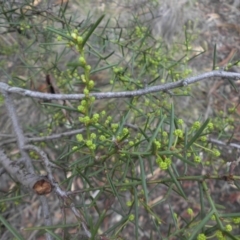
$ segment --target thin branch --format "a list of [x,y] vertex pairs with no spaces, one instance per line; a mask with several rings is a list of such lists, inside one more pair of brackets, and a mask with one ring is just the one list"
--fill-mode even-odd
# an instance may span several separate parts
[[[147,88],[131,91],[115,92],[95,93],[91,93],[88,95],[93,96],[97,99],[119,98],[123,98],[139,96],[151,93],[159,92],[186,86],[205,79],[215,77],[238,79],[240,78],[240,73],[221,71],[223,70],[217,70],[201,74],[197,76],[191,77],[181,80],[174,82],[153,86]],[[0,82],[0,91],[4,92],[5,91],[9,93],[15,93],[24,96],[41,99],[52,100],[79,100],[85,98],[85,94],[51,94],[38,92],[24,89],[16,87],[12,87],[5,83]]]
[[0,168],[0,176],[6,172],[7,171],[3,168]]
[[[83,132],[87,129],[83,128],[82,129],[78,129],[70,131],[57,134],[53,134],[48,136],[38,137],[30,137],[25,139],[25,143],[37,142],[48,141],[58,139],[63,137],[75,135]],[[0,142],[0,146],[1,146],[16,142],[17,141],[14,137],[13,139],[8,139],[4,141]],[[25,135],[27,135],[26,133]]]
[[46,170],[48,174],[48,177],[51,182],[52,183],[56,182],[55,181],[53,176],[50,162],[46,154],[46,153],[36,146],[32,145],[26,145],[25,144],[24,149],[28,150],[32,150],[34,151],[40,156],[44,163]]
[[47,136],[41,137],[37,137],[27,138],[26,141],[28,143],[32,142],[36,142],[47,141],[61,138],[63,137],[75,135],[83,132],[87,129],[83,128],[81,129],[79,129],[70,131],[57,134],[55,134]]
[[0,142],[0,147],[8,144],[14,143],[18,140],[15,138],[11,138],[13,139],[8,139]]
[[207,140],[211,143],[222,146],[227,146],[235,148],[240,149],[240,144],[232,143],[226,143],[216,139],[210,138]]
[[[52,224],[52,220],[50,212],[48,203],[46,197],[47,196],[40,196],[40,200],[42,205],[42,209],[43,215],[45,226],[51,226]],[[52,240],[53,239],[51,235],[48,233],[44,234],[46,235],[46,239],[48,240]]]
[[[25,144],[24,149],[28,149],[33,150],[39,154],[39,155],[43,160],[48,174],[48,178],[51,182],[51,183],[54,187],[55,192],[61,197],[64,199],[68,199],[69,204],[71,200],[68,195],[68,192],[65,191],[60,188],[58,184],[54,179],[52,172],[50,161],[49,161],[47,156],[44,151],[33,145],[26,145]],[[81,221],[82,226],[86,234],[90,239],[91,235],[90,231],[89,231],[85,220],[82,214],[76,208],[73,202],[70,205],[71,209],[77,218],[79,218]],[[49,217],[49,215],[45,216],[45,217]]]
[[16,136],[12,134],[8,134],[0,133],[0,137],[11,138]]
[[34,184],[38,181],[40,177],[39,176],[28,172],[17,163],[14,162],[9,159],[2,149],[0,149],[0,163],[4,168],[12,177],[16,181],[22,184],[22,185],[31,189],[33,189]]
[[22,157],[24,157],[25,161],[24,163],[26,167],[30,173],[34,174],[34,169],[30,159],[28,155],[23,148],[25,144],[25,137],[21,127],[18,120],[15,107],[13,101],[11,97],[11,94],[4,90],[2,92],[5,99],[5,105],[7,109],[10,120],[11,118],[13,128],[16,135],[18,146],[20,150]]
[[24,149],[32,150],[39,154],[39,155],[42,159],[44,163],[48,176],[47,176],[50,181],[52,186],[54,186],[54,189],[57,194],[62,197],[67,197],[68,194],[60,188],[58,184],[55,180],[53,176],[52,169],[51,170],[52,165],[49,160],[46,154],[46,153],[36,146],[32,145],[26,145],[25,144]]
[[13,101],[10,94],[4,90],[3,95],[5,99],[5,105],[8,111],[8,114],[12,122],[12,124],[14,131],[16,135],[18,145],[20,149],[22,149],[25,143],[25,138],[21,127],[18,121],[18,119],[14,105]]
[[91,239],[91,234],[89,230],[88,229],[86,222],[83,216],[79,210],[77,209],[73,203],[71,203],[70,206],[71,209],[74,214],[75,214],[76,218],[80,220],[85,233],[89,239],[90,237]]

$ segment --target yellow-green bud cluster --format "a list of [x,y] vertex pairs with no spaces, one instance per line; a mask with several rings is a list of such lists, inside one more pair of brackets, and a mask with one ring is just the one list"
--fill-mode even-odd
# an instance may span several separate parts
[[139,38],[145,37],[144,36],[147,29],[146,27],[142,27],[136,26],[135,29],[135,35]]
[[216,221],[216,216],[214,214],[211,216],[211,220]]
[[203,233],[199,234],[198,233],[197,240],[206,240],[206,238],[205,234],[201,234]]
[[201,161],[201,157],[199,156],[194,156],[194,162],[196,163],[200,163]]
[[156,148],[156,149],[160,149],[161,145],[161,143],[159,141],[155,140],[154,139],[154,144]]
[[168,137],[168,133],[165,131],[163,131],[162,134],[163,137],[166,138]]
[[110,116],[109,115],[105,121],[105,125],[109,125],[112,120],[112,117]]
[[[117,141],[121,141],[125,136],[129,134],[129,132],[128,128],[123,128],[122,131],[116,138]],[[116,124],[116,130],[118,128],[118,124]],[[114,131],[116,131],[115,129]]]
[[20,30],[23,31],[30,28],[30,26],[25,23],[20,23]]
[[239,224],[240,222],[240,217],[236,217],[238,218],[233,218],[232,220],[234,224]]
[[219,150],[215,149],[213,149],[212,152],[213,155],[217,157],[219,157],[221,154]]
[[105,141],[106,140],[106,136],[102,135],[101,134],[99,138],[101,141]]
[[134,146],[134,141],[129,141],[128,145],[129,143],[129,146]]
[[84,57],[82,55],[80,58],[79,56],[79,61],[82,67],[83,65],[83,68],[86,64],[86,61]]
[[193,210],[190,208],[189,209],[188,207],[187,212],[190,216],[193,216]]
[[229,224],[228,223],[225,227],[225,228],[227,232],[231,232],[232,230],[232,226]]
[[128,221],[133,221],[135,218],[134,214],[130,214],[128,218],[130,220]]
[[236,108],[234,107],[230,107],[232,108],[228,108],[228,111],[230,114],[236,112]]
[[111,126],[111,130],[112,128],[113,132],[116,132],[119,126],[120,125],[116,123],[112,123]]
[[222,240],[226,239],[225,238],[223,235],[222,231],[218,230],[217,229],[216,234],[217,239]]
[[[96,149],[96,143],[95,145],[93,141],[96,139],[96,135],[95,133],[91,133],[90,138],[91,139],[85,140],[84,139],[82,134],[77,134],[76,137],[77,141],[80,142],[84,142],[89,149],[94,150]],[[76,146],[72,148],[72,150],[76,150]]]
[[213,130],[214,126],[212,122],[210,122],[207,124],[207,128],[210,130]]
[[156,160],[156,162],[161,170],[167,170],[171,164],[172,162],[170,158],[167,158],[163,159],[160,157],[159,156]]
[[183,125],[184,123],[183,119],[178,119],[177,123],[180,125]]
[[123,72],[123,68],[121,67],[113,67],[113,72],[117,75],[122,73]]
[[127,201],[126,204],[128,207],[131,207],[133,203],[132,201]]
[[207,137],[205,136],[203,136],[199,139],[203,142],[207,142]]
[[199,121],[195,121],[192,126],[193,129],[198,130],[200,128],[201,124]]
[[86,124],[84,125],[94,124],[98,123],[99,119],[99,114],[95,113],[95,115],[94,113],[91,119],[89,116],[79,117],[79,120],[80,122]]
[[174,135],[180,138],[183,138],[183,130],[179,129],[177,129],[174,131]]

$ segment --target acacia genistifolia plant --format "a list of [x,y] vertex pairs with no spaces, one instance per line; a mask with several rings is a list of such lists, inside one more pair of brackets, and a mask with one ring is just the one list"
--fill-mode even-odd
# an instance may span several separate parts
[[[197,116],[181,111],[181,104],[190,98],[191,110],[197,100],[199,88],[192,89],[199,81],[221,79],[231,86],[231,91],[238,90],[234,80],[239,78],[240,74],[218,69],[216,64],[217,52],[213,54],[213,70],[199,75],[193,73],[188,63],[202,53],[192,49],[195,36],[186,26],[182,28],[184,38],[172,44],[166,43],[165,35],[170,36],[169,27],[175,27],[177,20],[172,25],[167,21],[160,31],[161,37],[153,34],[157,16],[152,15],[154,25],[150,23],[151,7],[161,9],[163,1],[149,1],[147,10],[142,0],[135,15],[128,15],[124,23],[115,16],[111,18],[102,14],[102,10],[86,13],[80,11],[77,2],[56,1],[55,5],[50,1],[7,1],[0,3],[1,29],[1,75],[0,90],[1,94],[0,163],[0,205],[1,239],[40,239],[44,234],[46,239],[208,239],[239,239],[237,227],[240,221],[240,213],[232,209],[224,198],[224,190],[237,196],[239,189],[239,177],[236,172],[239,145],[231,142],[237,121],[237,106],[232,103],[224,109],[216,110],[209,119],[202,113]],[[175,7],[174,1],[169,1],[164,17],[170,19],[166,12],[181,15]],[[148,23],[140,16],[148,11]],[[226,185],[231,183],[234,188],[234,194]],[[239,64],[237,60],[226,67]],[[219,184],[226,187],[219,192]]]

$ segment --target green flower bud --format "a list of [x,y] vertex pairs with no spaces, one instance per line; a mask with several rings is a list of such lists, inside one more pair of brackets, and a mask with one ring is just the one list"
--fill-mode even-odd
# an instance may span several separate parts
[[229,224],[228,223],[225,227],[226,231],[231,232],[232,230],[232,226]]
[[94,82],[93,80],[90,80],[88,86],[89,84],[89,88],[92,89],[93,88],[95,83]]
[[91,133],[90,138],[92,139],[96,139],[96,134],[95,133]]
[[79,59],[80,64],[84,66],[85,64],[86,66],[86,62],[85,58],[81,56]]
[[193,216],[193,210],[190,208],[189,209],[188,207],[187,212],[190,216]]
[[168,168],[168,167],[167,163],[162,161],[162,162],[159,163],[159,168],[162,170],[167,170]]
[[132,214],[130,214],[128,218],[130,220],[128,221],[133,221],[135,218],[136,217]]
[[102,135],[98,138],[102,141],[105,141],[106,139],[107,138],[103,135]]
[[74,31],[72,34],[71,32],[71,37],[76,40],[77,39],[77,35]]
[[82,134],[78,134],[77,133],[76,138],[78,142],[82,142],[83,141],[83,137]]
[[85,87],[83,92],[86,96],[87,95],[89,94],[89,90],[86,88]]
[[199,163],[201,162],[201,157],[199,156],[194,156],[194,162]]
[[84,39],[80,36],[77,37],[77,42],[80,44],[82,44],[83,40]]
[[198,234],[197,240],[206,240],[206,238],[205,234]]

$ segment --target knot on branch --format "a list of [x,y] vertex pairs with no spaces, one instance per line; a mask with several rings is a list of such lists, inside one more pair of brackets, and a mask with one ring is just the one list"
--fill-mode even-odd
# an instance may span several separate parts
[[51,192],[53,188],[51,183],[50,182],[46,177],[42,177],[42,178],[35,182],[35,184],[33,186],[33,190],[34,190],[36,194],[41,195],[45,195]]

